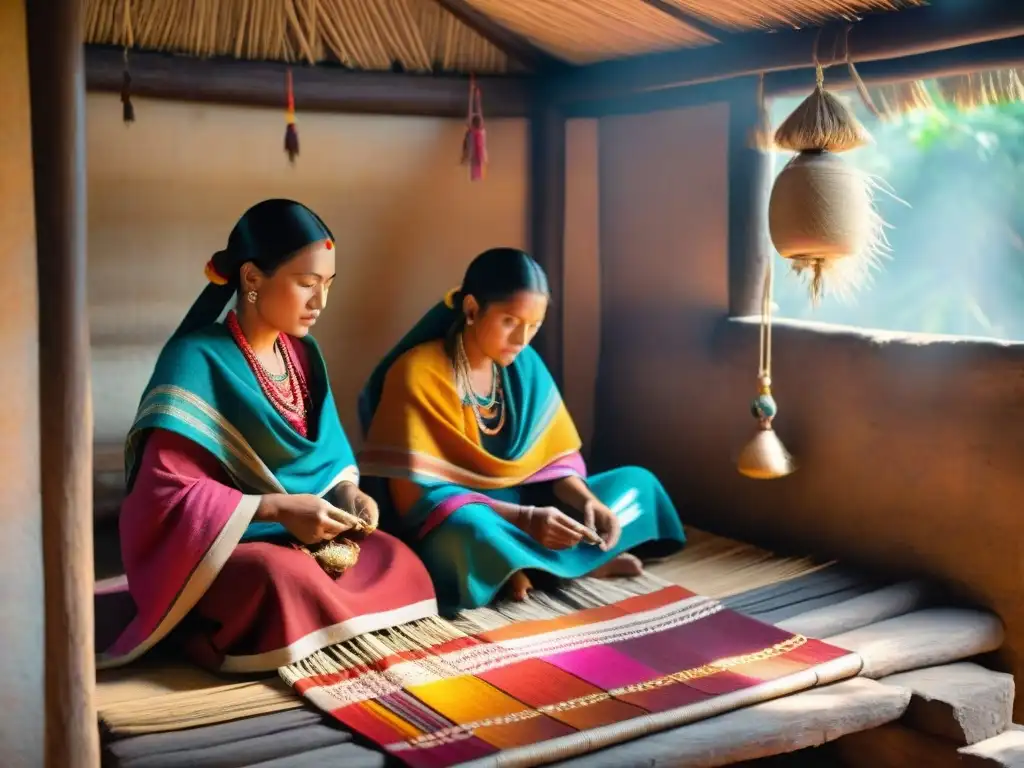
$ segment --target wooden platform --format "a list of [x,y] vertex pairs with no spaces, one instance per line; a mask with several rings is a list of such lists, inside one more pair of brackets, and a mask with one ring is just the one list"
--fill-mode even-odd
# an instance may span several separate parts
[[[760,549],[695,531],[684,553],[649,569],[651,573],[722,601],[726,606],[793,631],[819,637],[859,653],[864,661],[864,677],[790,696],[602,750],[564,763],[573,766],[725,765],[811,747],[901,719],[915,697],[911,688],[872,679],[960,661],[997,649],[1002,641],[1002,624],[988,613],[942,606],[922,583],[880,584],[838,564],[802,558],[780,558]],[[99,684],[99,707],[104,736],[105,764],[122,768],[156,768],[259,765],[286,768],[306,766],[381,766],[390,764],[382,753],[311,709],[277,678],[228,682],[157,656],[133,668],[102,673]],[[526,605],[497,605],[493,610],[529,619],[543,614],[545,595]],[[630,588],[602,583],[601,589]]]

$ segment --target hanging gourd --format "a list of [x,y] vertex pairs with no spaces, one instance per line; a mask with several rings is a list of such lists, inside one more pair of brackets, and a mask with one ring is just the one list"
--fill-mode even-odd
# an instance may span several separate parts
[[845,162],[838,154],[870,143],[871,135],[839,99],[824,89],[822,67],[816,64],[816,88],[775,131],[775,147],[797,153],[776,178],[769,201],[769,230],[774,246],[781,256],[790,260],[795,273],[808,276],[811,301],[816,304],[824,294],[826,283],[841,292],[860,286],[887,248],[884,232],[885,225],[874,206],[876,183],[869,175]]

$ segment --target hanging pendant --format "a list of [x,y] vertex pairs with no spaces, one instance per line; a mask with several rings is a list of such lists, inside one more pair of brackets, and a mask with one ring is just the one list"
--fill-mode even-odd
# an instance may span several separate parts
[[777,406],[771,393],[771,378],[763,373],[759,378],[759,392],[751,404],[752,415],[758,420],[758,432],[746,445],[739,454],[737,465],[739,472],[745,476],[754,479],[777,479],[788,475],[796,470],[795,462],[784,446],[772,427],[772,421],[777,413]]

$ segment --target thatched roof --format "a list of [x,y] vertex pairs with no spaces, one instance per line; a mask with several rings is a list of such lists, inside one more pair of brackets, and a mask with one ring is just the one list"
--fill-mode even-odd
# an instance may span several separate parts
[[275,61],[338,62],[353,69],[498,73],[523,68],[522,50],[534,49],[563,62],[580,64],[670,49],[713,44],[717,33],[821,24],[826,21],[923,4],[923,0],[86,0],[85,42],[209,57],[218,56]]

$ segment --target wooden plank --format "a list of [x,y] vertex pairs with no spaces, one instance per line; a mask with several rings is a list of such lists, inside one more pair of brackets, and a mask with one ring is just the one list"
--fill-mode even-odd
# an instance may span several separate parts
[[870,14],[852,26],[847,39],[847,22],[827,26],[822,34],[814,27],[780,30],[768,35],[759,30],[720,37],[719,45],[657,53],[580,67],[560,75],[555,82],[556,99],[562,103],[623,98],[635,92],[676,88],[725,79],[793,69],[808,69],[812,64],[812,54],[817,40],[820,60],[830,64],[829,56],[845,59],[845,42],[848,38],[850,56],[858,63],[910,56],[1024,35],[1024,4],[993,0],[975,0],[969,4],[956,0],[936,0],[930,4],[893,13]]
[[894,618],[827,638],[829,643],[858,653],[865,663],[861,675],[876,679],[902,672],[956,662],[981,654],[997,650],[1002,644],[1004,637],[1003,623],[995,616],[987,612],[957,608],[930,608]]
[[910,690],[913,696],[902,722],[918,731],[949,740],[959,746],[968,746],[996,736],[1008,729],[1012,723],[1015,687],[1013,675],[989,670],[976,664],[965,662],[911,671],[882,678],[881,682]]
[[507,55],[528,69],[537,72],[550,72],[569,67],[566,63],[540,48],[525,37],[510,30],[499,24],[465,0],[436,0],[446,11]]
[[92,510],[92,416],[90,356],[86,294],[86,201],[84,73],[81,41],[84,6],[79,0],[59,0],[49,3],[27,3],[39,296],[39,315],[43,548],[45,595],[46,721],[46,766],[53,768],[89,768],[100,763],[95,701]]
[[563,386],[563,365],[564,273],[565,265],[564,252],[566,193],[566,122],[564,114],[546,98],[543,93],[539,93],[533,107],[530,122],[530,208],[532,255],[545,270],[548,278],[551,299],[545,320],[533,344],[545,362],[559,388]]
[[1024,731],[1011,729],[995,737],[971,746],[961,748],[959,752],[962,761],[961,765],[973,768],[1022,768],[1024,764]]
[[678,766],[688,768],[708,768],[795,751],[832,741],[848,734],[880,726],[898,719],[905,711],[911,692],[861,678],[846,681],[792,695],[618,745],[557,764],[569,768],[623,768],[627,766]]
[[[358,72],[326,64],[315,67],[301,66],[292,67],[296,107],[299,112],[334,112],[465,118],[468,94],[468,76],[380,72]],[[132,92],[135,96],[186,101],[284,108],[286,63],[204,59],[154,52],[136,52],[131,55]],[[485,95],[486,116],[490,118],[525,117],[528,113],[533,81],[525,76],[482,76],[477,79]],[[86,88],[91,91],[119,93],[122,85],[123,62],[121,49],[86,45]]]
[[779,627],[788,631],[812,637],[828,637],[877,623],[925,607],[929,599],[929,589],[924,581],[907,581],[888,586],[840,603],[810,611],[779,623]]

